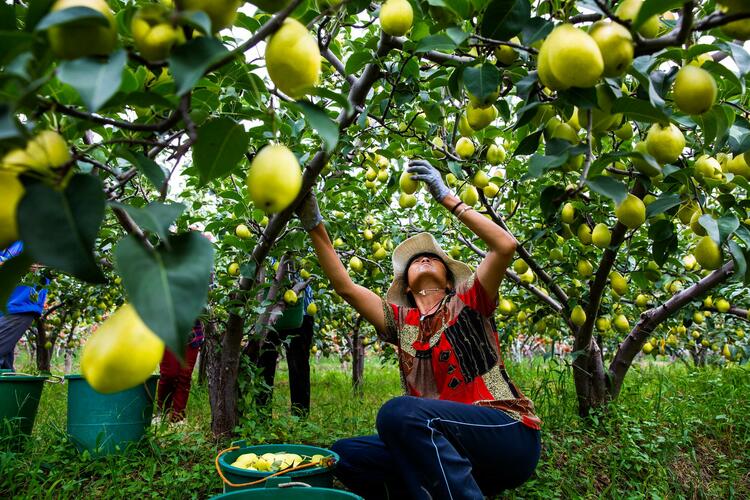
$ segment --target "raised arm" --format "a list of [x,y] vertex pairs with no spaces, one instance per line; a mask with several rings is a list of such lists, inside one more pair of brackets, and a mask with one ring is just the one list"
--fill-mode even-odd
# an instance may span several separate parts
[[334,249],[321,217],[315,197],[311,194],[305,200],[299,210],[299,216],[303,226],[308,231],[321,267],[331,283],[336,293],[340,296],[364,317],[380,334],[385,334],[386,322],[381,298],[376,294],[368,289],[353,282]]
[[514,237],[493,222],[461,202],[459,198],[450,192],[443,182],[439,172],[428,162],[421,159],[410,162],[407,172],[413,173],[412,178],[424,182],[435,199],[448,209],[453,211],[470,230],[487,244],[489,250],[476,271],[477,277],[482,285],[489,294],[494,295],[498,290],[507,268],[513,257],[517,245]]

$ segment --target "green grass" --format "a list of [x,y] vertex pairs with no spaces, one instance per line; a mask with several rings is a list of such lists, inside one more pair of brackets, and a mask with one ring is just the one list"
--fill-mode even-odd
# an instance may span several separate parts
[[[518,490],[507,493],[506,498],[750,498],[750,372],[747,367],[711,368],[691,372],[683,365],[648,364],[632,368],[620,399],[608,418],[596,419],[589,428],[576,415],[571,370],[563,364],[536,360],[508,367],[513,377],[536,405],[543,422],[543,456],[534,477]],[[216,452],[230,443],[213,441],[210,434],[210,415],[206,388],[195,385],[190,398],[187,423],[181,427],[158,426],[151,429],[148,441],[120,456],[92,459],[79,455],[65,439],[66,393],[63,385],[47,385],[32,439],[24,454],[0,453],[0,498],[207,498],[221,491],[221,483],[212,465]],[[305,443],[327,446],[340,437],[373,433],[376,412],[383,402],[401,392],[396,366],[367,360],[363,397],[352,396],[349,377],[335,361],[324,361],[313,366],[312,413],[306,421],[289,416],[288,381],[284,363],[280,363],[272,418],[257,413],[243,418],[242,437],[252,444],[268,442]]]

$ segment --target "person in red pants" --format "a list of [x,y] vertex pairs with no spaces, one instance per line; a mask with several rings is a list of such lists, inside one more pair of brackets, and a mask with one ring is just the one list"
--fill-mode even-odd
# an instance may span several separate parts
[[202,324],[197,320],[191,333],[185,355],[185,365],[181,364],[177,357],[167,349],[160,364],[160,377],[158,387],[158,406],[162,414],[168,417],[171,422],[178,422],[184,420],[187,402],[191,385],[192,373],[200,348],[204,341],[204,337]]

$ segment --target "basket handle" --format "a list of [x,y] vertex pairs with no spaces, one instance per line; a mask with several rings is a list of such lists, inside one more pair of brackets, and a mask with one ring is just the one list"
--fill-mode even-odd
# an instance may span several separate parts
[[285,483],[277,485],[277,488],[281,489],[282,488],[294,488],[298,487],[305,488],[311,488],[311,485],[308,484],[303,482],[287,482],[289,483]]

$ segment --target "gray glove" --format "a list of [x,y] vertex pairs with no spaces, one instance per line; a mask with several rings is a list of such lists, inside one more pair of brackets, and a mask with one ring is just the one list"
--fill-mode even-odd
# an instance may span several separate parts
[[423,160],[411,160],[408,165],[407,172],[414,175],[410,176],[414,180],[421,181],[426,184],[429,191],[436,200],[440,203],[450,193],[441,176],[440,172],[427,161]]
[[323,222],[315,195],[311,191],[303,200],[297,209],[296,212],[304,229],[309,232]]

